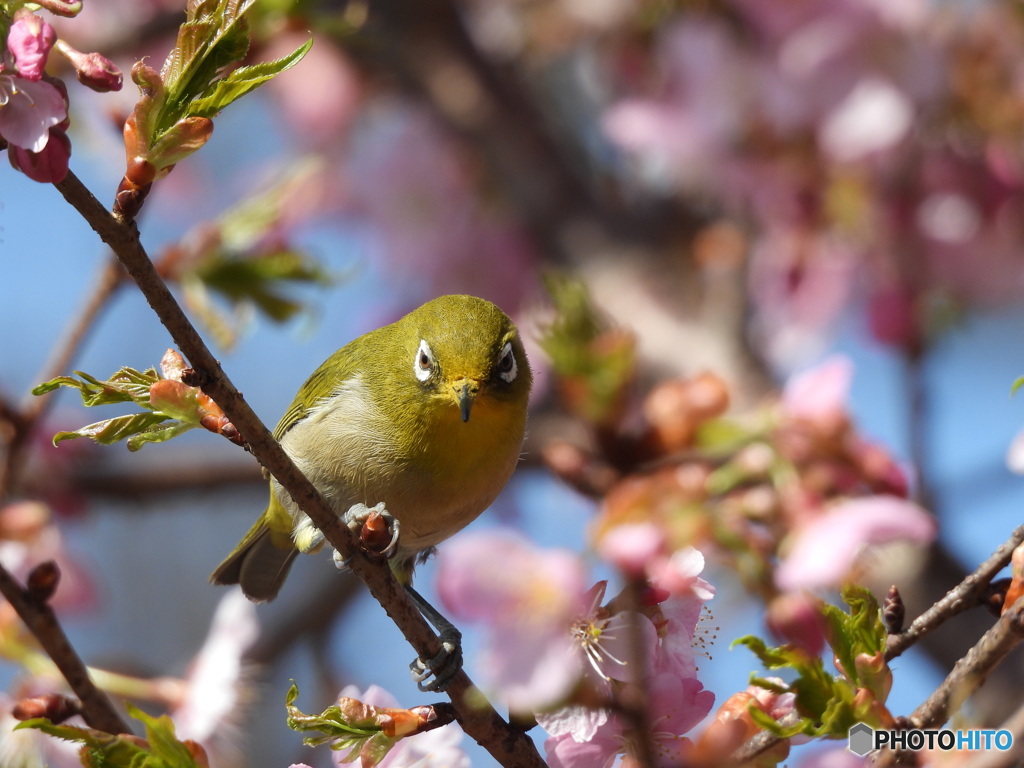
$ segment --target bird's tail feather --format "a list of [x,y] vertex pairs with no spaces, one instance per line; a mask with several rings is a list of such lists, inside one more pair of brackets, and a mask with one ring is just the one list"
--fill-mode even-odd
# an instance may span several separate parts
[[247,534],[240,545],[221,563],[211,576],[213,584],[224,585],[239,584],[247,597],[254,602],[263,602],[271,600],[277,596],[298,551],[290,545],[282,546],[267,524],[261,519]]

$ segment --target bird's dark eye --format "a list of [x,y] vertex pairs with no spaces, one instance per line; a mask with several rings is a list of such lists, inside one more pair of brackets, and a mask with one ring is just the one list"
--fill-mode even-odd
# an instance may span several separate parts
[[517,373],[517,364],[511,342],[508,342],[503,348],[499,356],[496,367],[499,378],[510,384],[516,377]]
[[414,372],[418,380],[422,382],[429,379],[434,369],[434,360],[432,352],[429,346],[425,340],[421,340],[416,355],[414,363]]

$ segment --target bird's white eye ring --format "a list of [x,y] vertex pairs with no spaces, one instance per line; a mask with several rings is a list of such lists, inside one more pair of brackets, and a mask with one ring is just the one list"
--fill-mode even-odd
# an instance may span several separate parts
[[499,378],[510,384],[516,377],[518,372],[518,368],[511,342],[507,342],[503,348],[498,359],[497,368]]
[[433,372],[435,364],[433,354],[429,346],[425,340],[421,340],[414,361],[413,369],[416,377],[419,381],[424,382],[428,380]]

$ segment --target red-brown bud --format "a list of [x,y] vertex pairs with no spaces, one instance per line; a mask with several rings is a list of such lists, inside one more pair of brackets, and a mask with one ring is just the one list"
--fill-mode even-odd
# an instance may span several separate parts
[[20,700],[12,706],[11,714],[14,718],[21,721],[39,718],[46,718],[56,725],[81,712],[80,701],[57,693],[51,693]]
[[40,603],[45,603],[53,596],[59,584],[61,575],[58,565],[52,560],[47,560],[34,567],[29,573],[26,582],[26,589],[30,598]]

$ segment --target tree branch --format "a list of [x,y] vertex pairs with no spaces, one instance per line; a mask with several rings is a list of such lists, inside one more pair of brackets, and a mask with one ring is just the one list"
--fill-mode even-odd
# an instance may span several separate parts
[[[990,673],[1024,637],[1024,599],[1017,601],[985,634],[977,644],[960,660],[942,683],[912,714],[909,719],[912,729],[933,729],[946,722],[953,711],[984,683]],[[872,764],[876,768],[884,768],[901,762],[901,751],[886,750],[873,757]]]
[[[123,278],[123,272],[116,260],[111,259],[104,265],[84,306],[68,324],[49,358],[36,378],[36,382],[46,381],[65,372],[96,320],[116,291]],[[0,499],[6,498],[14,486],[24,462],[26,444],[34,428],[44,417],[55,401],[53,397],[35,397],[30,395],[17,411],[10,405],[6,408],[0,408],[0,417],[4,417],[11,423],[13,430],[4,459],[0,467]]]
[[[182,352],[204,381],[202,388],[218,404],[245,439],[256,459],[274,476],[331,543],[349,561],[351,570],[363,581],[421,658],[434,658],[441,650],[438,638],[414,606],[383,561],[373,560],[356,544],[355,535],[346,528],[309,480],[300,472],[228,378],[155,269],[139,240],[137,228],[130,222],[107,211],[73,173],[69,173],[64,180],[54,185],[116,254]],[[462,728],[506,768],[537,768],[544,765],[532,741],[523,733],[511,727],[491,706],[479,707],[480,696],[464,671],[460,671],[446,689],[452,700]]]
[[90,727],[113,734],[131,733],[129,726],[114,708],[109,698],[95,686],[85,665],[75,651],[60,625],[51,607],[43,600],[39,599],[23,588],[4,567],[0,564],[0,592],[5,597],[57,667],[81,703],[82,715]]
[[[888,636],[884,658],[889,661],[901,654],[915,642],[956,614],[979,605],[979,600],[996,574],[1009,563],[1013,551],[1024,539],[1023,524],[974,572],[966,577],[943,598],[922,614],[902,633]],[[1000,619],[968,654],[959,661],[948,678],[927,701],[936,700],[929,710],[922,710],[923,705],[913,714],[916,719],[922,713],[927,714],[940,705],[937,697],[946,696],[946,707],[951,690],[943,690],[956,674],[961,683],[971,675],[960,667],[971,657],[979,666],[981,677],[970,677],[977,687],[983,682],[991,668],[1003,658],[1021,638],[1008,628],[1010,620],[1004,621],[1010,613],[1021,610],[1023,606],[1018,605]],[[763,730],[735,751],[732,757],[737,765],[750,761],[780,742],[781,738]],[[998,639],[991,638],[994,632],[998,635]]]
[[915,642],[953,616],[978,605],[981,596],[997,573],[1009,563],[1013,550],[1024,541],[1024,524],[1015,529],[1010,538],[1004,543],[977,569],[966,577],[940,600],[914,620],[910,626],[902,633],[888,636],[884,657],[888,661],[898,656]]

